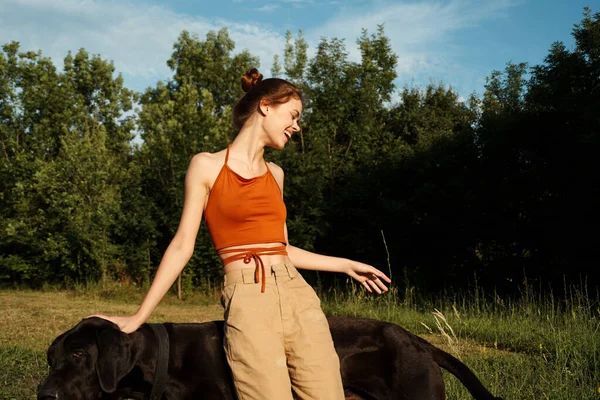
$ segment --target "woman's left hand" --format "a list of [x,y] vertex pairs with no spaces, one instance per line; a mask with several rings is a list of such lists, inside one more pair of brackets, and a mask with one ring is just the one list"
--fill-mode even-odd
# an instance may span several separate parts
[[391,283],[391,280],[384,273],[369,265],[356,261],[348,260],[348,265],[345,267],[344,272],[361,283],[369,292],[375,290],[378,294],[389,291],[384,282]]

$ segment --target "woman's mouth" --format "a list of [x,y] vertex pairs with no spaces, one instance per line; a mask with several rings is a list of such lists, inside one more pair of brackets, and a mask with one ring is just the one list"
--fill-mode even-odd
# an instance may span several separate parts
[[287,132],[289,131],[284,131],[284,133],[288,140],[292,139],[291,138],[291,134],[289,133]]

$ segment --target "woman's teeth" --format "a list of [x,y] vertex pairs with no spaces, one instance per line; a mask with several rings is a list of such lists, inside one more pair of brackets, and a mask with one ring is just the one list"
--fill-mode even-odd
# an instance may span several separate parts
[[290,138],[291,140],[291,135],[286,131],[284,131],[284,133],[289,141]]

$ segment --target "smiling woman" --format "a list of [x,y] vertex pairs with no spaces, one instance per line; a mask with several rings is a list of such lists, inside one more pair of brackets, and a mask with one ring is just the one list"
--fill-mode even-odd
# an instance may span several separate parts
[[224,348],[239,399],[305,399],[344,399],[340,366],[328,324],[315,291],[306,282],[296,268],[345,273],[362,283],[368,291],[388,291],[384,281],[390,282],[389,278],[372,266],[346,259],[320,255],[303,250],[289,244],[286,223],[286,209],[283,199],[284,173],[278,165],[264,161],[264,147],[283,149],[294,133],[300,131],[299,122],[303,106],[302,92],[294,85],[282,79],[274,78],[263,80],[257,69],[252,68],[241,77],[242,87],[246,93],[233,107],[233,120],[240,133],[227,148],[217,153],[200,153],[193,157],[186,175],[184,207],[179,227],[162,260],[150,289],[137,313],[128,317],[103,317],[115,323],[125,332],[132,332],[145,322],[191,257],[203,213],[211,236],[224,266],[225,278],[221,301],[225,311]]
[[284,131],[289,140],[294,130],[299,130],[298,122],[300,118],[303,102],[302,93],[296,86],[285,80],[276,78],[271,78],[263,81],[263,75],[255,68],[251,68],[242,78],[242,87],[246,94],[235,105],[233,111],[233,122],[235,127],[240,130],[247,124],[251,124],[250,118],[255,117],[255,113],[265,116],[270,110],[279,111],[279,117],[277,123],[281,123]]

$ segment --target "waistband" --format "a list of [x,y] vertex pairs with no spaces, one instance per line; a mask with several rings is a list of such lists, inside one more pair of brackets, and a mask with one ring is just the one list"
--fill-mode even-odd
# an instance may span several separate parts
[[[256,284],[255,279],[254,268],[245,268],[226,273],[224,277],[224,287],[237,283],[250,284]],[[286,277],[291,279],[296,278],[299,274],[298,270],[290,263],[278,263],[265,268],[270,270],[271,273],[266,275],[266,281],[276,278]]]
[[[261,281],[261,293],[265,293],[266,281],[266,273],[264,263],[260,256],[269,255],[287,255],[286,246],[275,246],[277,247],[249,248],[245,248],[227,249],[218,251],[219,255],[229,254],[233,254],[223,260],[223,264],[226,265],[234,261],[243,260],[244,264],[249,264],[253,259],[255,263],[254,276],[254,283]],[[249,270],[247,269],[242,269],[240,271]],[[284,266],[288,264],[280,264]],[[262,274],[262,282],[260,279]],[[233,273],[238,271],[232,271]]]

